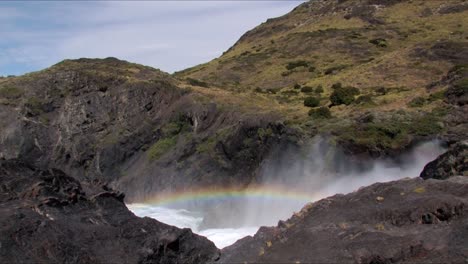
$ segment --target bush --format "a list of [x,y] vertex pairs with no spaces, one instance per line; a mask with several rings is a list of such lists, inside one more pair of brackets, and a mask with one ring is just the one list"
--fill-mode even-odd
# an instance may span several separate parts
[[345,65],[337,65],[339,66],[334,66],[326,69],[324,73],[325,73],[325,75],[335,74],[342,70],[343,70],[349,66]]
[[332,117],[331,113],[328,107],[323,107],[325,106],[315,109],[311,109],[308,114],[312,117],[318,119],[327,119]]
[[203,81],[191,78],[187,78],[187,80],[190,85],[203,87],[207,88],[209,87],[208,83],[207,83]]
[[289,70],[289,71],[294,69],[298,67],[308,67],[309,65],[309,63],[308,62],[303,60],[299,60],[299,61],[290,62],[286,65],[286,69]]
[[324,90],[322,86],[320,85],[315,89],[315,93],[320,94],[324,92]]
[[375,39],[369,40],[369,43],[373,44],[379,47],[387,47],[388,45],[387,41],[386,40],[386,39],[381,38],[377,38]]
[[257,87],[253,90],[258,93],[263,93],[264,92],[263,89],[259,88],[261,87]]
[[371,105],[375,104],[370,95],[361,95],[363,96],[359,96],[354,102],[354,103],[359,105],[362,104]]
[[336,88],[330,96],[330,100],[333,106],[344,104],[347,105],[351,104],[355,99],[355,96],[359,94],[359,90],[357,88],[351,87],[344,87],[340,88]]
[[386,95],[388,91],[387,88],[383,87],[379,87],[374,91],[379,95]]
[[301,92],[306,93],[311,93],[313,91],[313,87],[307,86],[305,86],[301,88]]
[[310,72],[315,72],[316,68],[317,67],[311,66],[308,68],[309,73]]
[[308,97],[306,98],[305,98],[304,102],[304,106],[309,107],[315,107],[319,106],[320,102],[320,100],[318,98],[314,97]]
[[169,151],[172,147],[176,145],[177,141],[177,137],[169,137],[171,138],[166,138],[158,140],[157,142],[150,147],[147,153],[147,155],[150,160],[154,160],[159,158]]
[[296,83],[294,86],[294,89],[300,89],[301,87],[301,85]]
[[443,90],[441,91],[435,92],[430,94],[428,99],[426,99],[430,102],[436,101],[439,100],[443,100],[444,98],[445,91]]
[[342,88],[342,84],[339,82],[334,84],[333,84],[331,88],[333,89],[337,89]]
[[0,97],[8,98],[10,99],[14,99],[20,97],[23,93],[24,92],[20,89],[15,87],[9,86],[5,86],[0,88]]
[[410,107],[422,107],[425,103],[426,102],[425,98],[421,97],[417,97],[413,99],[408,103],[409,108]]

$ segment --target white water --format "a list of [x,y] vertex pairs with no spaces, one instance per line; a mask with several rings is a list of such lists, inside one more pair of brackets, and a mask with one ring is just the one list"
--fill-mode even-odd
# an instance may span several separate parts
[[199,229],[203,219],[199,214],[182,209],[175,209],[167,208],[145,204],[130,204],[126,206],[136,215],[140,217],[148,217],[156,219],[161,222],[181,228],[190,228],[194,232],[206,237],[210,240],[213,241],[218,248],[223,248],[232,244],[243,237],[255,234],[259,227],[222,228],[217,228],[201,230]]
[[345,194],[377,182],[386,182],[409,177],[418,177],[425,164],[434,159],[444,151],[438,142],[428,142],[418,146],[410,153],[404,156],[405,163],[397,165],[385,160],[374,161],[366,172],[356,172],[347,160],[334,163],[333,170],[340,166],[348,166],[346,172],[334,173],[326,167],[324,159],[325,153],[316,146],[301,160],[295,160],[284,165],[267,166],[263,171],[263,185],[274,184],[302,192],[306,191],[312,198],[308,201],[279,200],[268,197],[260,199],[247,196],[232,200],[227,199],[205,202],[191,201],[185,204],[173,205],[169,208],[151,204],[128,204],[128,208],[140,217],[150,217],[162,222],[182,228],[190,228],[194,232],[206,237],[215,243],[218,248],[223,248],[246,236],[255,234],[260,226],[276,225],[277,221],[286,219],[307,203],[339,193]]

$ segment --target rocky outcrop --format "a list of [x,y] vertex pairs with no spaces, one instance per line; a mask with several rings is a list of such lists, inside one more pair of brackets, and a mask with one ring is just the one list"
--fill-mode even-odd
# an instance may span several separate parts
[[202,237],[195,235],[188,229],[179,229],[148,218],[138,218],[129,211],[123,202],[123,194],[113,190],[97,181],[81,183],[58,170],[40,170],[18,161],[0,161],[0,263],[48,263],[52,262],[63,263],[204,263],[216,260],[220,254],[213,243]]
[[80,180],[97,180],[108,182],[113,186],[127,193],[129,200],[143,199],[160,191],[173,190],[207,186],[246,185],[255,177],[257,168],[272,147],[282,144],[290,131],[278,121],[278,117],[272,114],[245,113],[234,107],[220,106],[217,102],[182,87],[172,77],[155,69],[118,60],[114,58],[67,60],[43,71],[5,80],[0,85],[0,159],[20,159],[41,168],[57,168]]
[[458,143],[453,146],[445,153],[441,155],[436,159],[426,165],[424,169],[419,176],[425,179],[438,179],[443,180],[453,176],[468,176],[468,141],[464,141]]
[[336,195],[308,205],[287,221],[280,221],[277,227],[261,228],[255,236],[242,239],[222,251],[221,263],[395,263],[421,263],[426,262],[443,263],[447,262],[462,263],[468,258],[468,243],[466,239],[468,227],[468,177],[453,177],[445,181],[416,179],[409,179],[386,183],[378,183],[347,195]]

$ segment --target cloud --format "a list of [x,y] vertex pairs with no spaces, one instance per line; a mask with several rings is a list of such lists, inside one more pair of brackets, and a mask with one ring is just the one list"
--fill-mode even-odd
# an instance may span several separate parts
[[0,7],[0,21],[4,24],[0,28],[0,56],[0,75],[23,73],[25,71],[44,68],[64,59],[86,57],[96,57],[101,58],[112,56],[147,65],[171,72],[211,60],[233,45],[242,34],[269,18],[279,16],[288,12],[303,1],[146,1],[142,2],[126,1],[103,1],[99,2],[63,2],[17,3],[13,2]]

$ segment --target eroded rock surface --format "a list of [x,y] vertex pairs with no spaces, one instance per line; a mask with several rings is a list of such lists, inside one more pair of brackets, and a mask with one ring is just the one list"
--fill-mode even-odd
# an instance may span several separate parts
[[113,190],[99,182],[82,183],[58,170],[43,171],[29,166],[19,161],[0,161],[0,263],[171,263],[205,263],[218,259],[219,253],[213,243],[204,238],[194,234],[188,229],[179,229],[148,218],[138,218],[129,211],[123,202],[123,194]]
[[468,176],[468,141],[463,141],[458,143],[453,146],[445,153],[441,155],[433,161],[427,164],[423,170],[420,175],[423,179],[446,179],[453,176]]
[[468,185],[468,177],[453,177],[446,181],[432,180],[425,180],[418,178],[375,184],[348,195],[337,195],[309,204],[287,221],[280,221],[277,227],[263,228],[253,237],[247,237],[222,251],[221,263],[392,263],[396,262],[403,263],[425,262],[436,263],[464,263],[468,256]]

